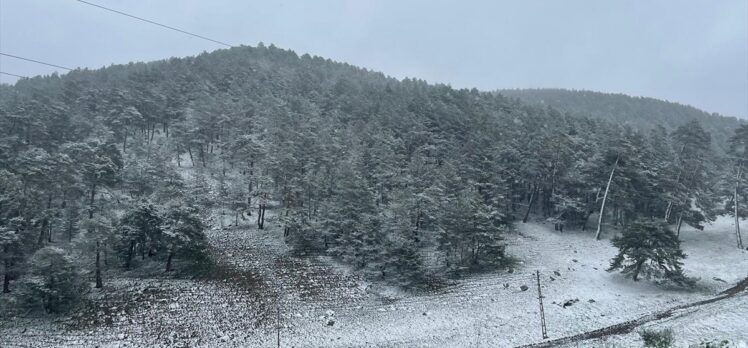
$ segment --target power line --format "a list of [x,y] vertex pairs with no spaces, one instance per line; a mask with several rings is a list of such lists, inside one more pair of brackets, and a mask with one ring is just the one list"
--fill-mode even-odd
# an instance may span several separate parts
[[29,77],[15,74],[2,71],[0,71],[0,74],[2,74],[16,77],[21,78],[27,78]]
[[5,53],[0,52],[0,55],[18,59],[21,60],[32,62],[40,64],[49,66],[63,69],[68,70],[75,70],[70,68],[54,64],[44,62],[28,58],[13,55]]
[[135,19],[155,25],[185,34],[205,40],[228,47],[234,47],[233,45],[190,32],[180,29],[163,24],[150,20],[140,17],[116,10],[96,4],[89,2],[81,0],[75,0],[81,3],[115,13]]

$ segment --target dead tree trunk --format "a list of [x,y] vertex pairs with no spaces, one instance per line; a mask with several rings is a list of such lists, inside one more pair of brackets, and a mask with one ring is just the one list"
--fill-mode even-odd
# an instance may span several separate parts
[[609,179],[607,183],[606,188],[601,206],[598,222],[597,233],[596,231],[595,239],[599,241],[602,230],[602,224],[604,213],[605,206],[610,187],[615,172],[621,155],[618,155],[611,171]]

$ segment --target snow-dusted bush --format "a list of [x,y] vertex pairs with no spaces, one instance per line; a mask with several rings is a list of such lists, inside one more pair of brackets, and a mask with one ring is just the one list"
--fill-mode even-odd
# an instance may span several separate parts
[[729,340],[711,340],[709,341],[703,341],[697,344],[690,345],[689,348],[724,348],[731,347],[733,346]]
[[674,342],[674,338],[672,330],[668,329],[660,331],[650,330],[645,329],[639,332],[639,333],[644,342],[646,348],[668,348],[673,346]]

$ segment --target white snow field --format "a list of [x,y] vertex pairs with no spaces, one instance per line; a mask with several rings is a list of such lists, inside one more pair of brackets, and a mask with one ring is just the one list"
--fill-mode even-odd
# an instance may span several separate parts
[[[592,232],[567,231],[562,233],[553,231],[553,225],[533,222],[517,225],[518,233],[507,236],[510,253],[520,260],[513,271],[481,275],[463,280],[437,294],[413,295],[363,280],[357,273],[322,257],[290,257],[283,242],[282,230],[270,212],[265,230],[258,230],[251,219],[243,226],[211,230],[208,236],[217,254],[246,273],[237,272],[234,276],[245,280],[245,286],[236,286],[230,282],[206,282],[166,279],[118,279],[110,281],[107,288],[130,301],[117,300],[117,294],[93,313],[54,321],[25,319],[3,324],[0,333],[3,347],[75,346],[126,347],[133,346],[276,347],[276,298],[280,303],[280,346],[285,347],[509,347],[542,342],[535,274],[540,271],[549,339],[559,338],[605,327],[675,306],[710,298],[748,277],[748,251],[736,249],[732,220],[723,216],[703,231],[686,228],[680,234],[686,254],[685,269],[688,275],[700,278],[697,290],[687,291],[663,287],[645,280],[636,282],[605,270],[616,251],[607,238],[596,242]],[[706,305],[679,311],[671,317],[648,323],[642,327],[674,330],[678,347],[708,339],[727,339],[742,347],[748,340],[748,291],[736,296]],[[642,347],[637,328],[629,334],[573,343],[569,347]],[[561,307],[567,300],[573,300],[571,306]]]

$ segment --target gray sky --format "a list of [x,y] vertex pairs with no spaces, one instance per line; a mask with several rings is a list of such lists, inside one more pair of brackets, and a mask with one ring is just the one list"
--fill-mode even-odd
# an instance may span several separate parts
[[[505,88],[553,87],[595,90],[653,97],[693,105],[707,111],[748,118],[748,0],[579,1],[575,0],[551,1],[518,0],[514,1],[364,0],[278,1],[204,0],[89,0],[94,2],[236,45],[263,42],[364,67],[398,77],[416,77],[457,87],[476,87],[483,90]],[[221,46],[117,15],[70,0],[0,0],[0,51],[71,67],[99,67],[110,64],[191,55],[216,49]],[[0,56],[0,70],[26,76],[51,73],[55,69]],[[13,82],[14,78],[2,75],[0,81]]]

